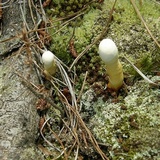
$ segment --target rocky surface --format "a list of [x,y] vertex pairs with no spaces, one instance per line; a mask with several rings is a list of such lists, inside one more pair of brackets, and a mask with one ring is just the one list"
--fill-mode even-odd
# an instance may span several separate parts
[[[29,160],[37,159],[41,160],[42,156],[37,150],[37,146],[34,144],[37,138],[39,117],[37,113],[35,105],[37,98],[28,88],[22,81],[23,79],[19,77],[16,73],[19,73],[21,76],[34,83],[38,83],[37,75],[36,74],[35,69],[29,60],[29,55],[25,52],[25,48],[20,48],[24,42],[18,36],[22,35],[22,31],[24,26],[24,21],[21,10],[21,6],[27,19],[29,17],[29,13],[28,3],[24,3],[19,1],[15,1],[5,9],[3,9],[2,26],[2,33],[0,39],[1,42],[0,45],[0,101],[0,158],[2,160]],[[32,24],[30,17],[27,21],[30,28]],[[9,39],[6,41],[4,40]]]

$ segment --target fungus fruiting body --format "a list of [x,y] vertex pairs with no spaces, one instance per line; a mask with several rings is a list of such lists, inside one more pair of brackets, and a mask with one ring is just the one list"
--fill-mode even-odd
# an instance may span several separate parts
[[55,57],[53,53],[49,51],[45,51],[42,55],[42,61],[44,65],[44,71],[46,75],[54,75],[56,71],[56,68]]
[[123,84],[123,79],[124,79],[122,66],[118,58],[118,50],[114,42],[110,39],[104,39],[100,42],[99,47],[99,54],[102,60],[104,61],[109,79],[108,88],[115,90],[116,90],[120,89]]

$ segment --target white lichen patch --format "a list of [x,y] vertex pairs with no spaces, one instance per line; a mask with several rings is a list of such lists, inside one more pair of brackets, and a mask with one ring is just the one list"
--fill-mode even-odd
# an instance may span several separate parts
[[[123,159],[130,158],[130,159],[149,158],[153,157],[156,158],[160,155],[159,141],[160,133],[160,109],[159,111],[160,103],[160,92],[158,88],[151,88],[149,84],[148,84],[143,80],[135,83],[130,89],[127,96],[124,98],[123,102],[113,103],[110,99],[105,102],[100,98],[94,103],[90,99],[90,106],[87,102],[87,107],[91,107],[95,111],[95,115],[90,118],[89,126],[91,126],[93,132],[96,137],[100,142],[105,144],[109,147],[109,151],[110,155],[113,159],[123,157]],[[160,79],[160,77],[155,77],[151,79],[154,81]],[[126,107],[126,110],[121,109],[122,105]],[[124,151],[128,153],[124,155]],[[89,91],[89,92],[91,96],[91,91]],[[85,98],[85,96],[82,97]],[[85,101],[85,99],[82,100]]]

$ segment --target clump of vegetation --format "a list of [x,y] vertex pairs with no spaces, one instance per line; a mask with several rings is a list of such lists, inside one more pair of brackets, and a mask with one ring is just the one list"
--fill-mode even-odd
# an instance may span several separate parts
[[[117,94],[106,89],[106,85],[108,81],[105,69],[104,64],[100,59],[97,48],[98,44],[92,46],[84,56],[76,63],[74,72],[77,78],[74,79],[74,87],[78,96],[87,71],[87,75],[85,87],[83,88],[83,92],[87,90],[86,94],[82,94],[83,99],[79,101],[82,103],[81,114],[82,118],[86,123],[90,118],[90,120],[87,124],[92,130],[94,134],[104,149],[104,152],[113,159],[127,159],[150,158],[157,157],[159,153],[157,140],[157,136],[155,141],[150,137],[150,133],[153,135],[158,135],[158,131],[159,123],[157,113],[159,104],[158,99],[159,95],[157,90],[152,90],[144,81],[136,82],[139,80],[139,76],[123,58],[125,56],[130,60],[144,73],[150,75],[154,75],[156,74],[152,71],[157,69],[160,51],[146,31],[140,20],[138,18],[131,4],[128,0],[121,1],[117,1],[113,16],[108,31],[103,38],[110,38],[114,40],[118,48],[124,69],[125,80],[127,87],[123,89]],[[52,36],[52,43],[50,47],[51,51],[68,66],[70,66],[75,58],[70,49],[71,40],[73,41],[72,46],[78,56],[87,46],[93,42],[96,36],[100,34],[105,27],[105,23],[108,19],[109,12],[114,2],[112,1],[105,0],[100,9],[91,6],[81,14],[81,12],[72,17],[73,19],[64,18],[64,14],[70,13],[70,9],[63,8],[65,1],[53,1],[56,7],[61,6],[57,13],[50,7],[50,19],[52,27],[49,31]],[[136,3],[147,22],[151,22],[149,26],[154,35],[158,37],[159,29],[157,24],[158,18],[157,13],[160,9],[152,2],[145,0],[141,6],[137,1]],[[154,11],[148,14],[147,8]],[[136,80],[131,84],[130,77]],[[81,23],[72,23],[72,19]],[[148,141],[152,141],[153,145],[151,147]],[[62,15],[59,11],[65,12]],[[73,12],[78,12],[79,8]]]
[[[147,75],[149,74],[153,74],[152,71],[154,66],[153,63],[154,61],[150,54],[146,53],[145,54],[141,54],[142,57],[137,58],[137,59],[135,63],[135,64],[143,73]],[[134,68],[131,68],[127,70],[129,74],[130,73],[132,76],[133,74],[133,79],[140,79],[141,77],[136,71]]]
[[84,6],[88,4],[87,3],[90,1],[88,0],[54,0],[52,1],[51,10],[48,12],[52,14],[52,15],[61,16],[59,17],[64,17],[69,15],[73,15],[74,13],[79,11],[79,10],[83,9]]

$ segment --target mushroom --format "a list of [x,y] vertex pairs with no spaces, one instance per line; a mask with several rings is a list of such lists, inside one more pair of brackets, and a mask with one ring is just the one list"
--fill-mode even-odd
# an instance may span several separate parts
[[44,70],[45,74],[49,76],[50,75],[54,75],[56,71],[56,65],[55,58],[54,54],[50,51],[44,51],[44,53],[42,55],[42,61],[44,65]]
[[122,65],[119,60],[118,57],[118,50],[114,42],[110,39],[104,39],[100,42],[99,47],[99,54],[102,60],[103,61],[104,61],[109,79],[108,88],[112,89],[116,91],[120,89],[123,84],[123,78],[124,80]]

